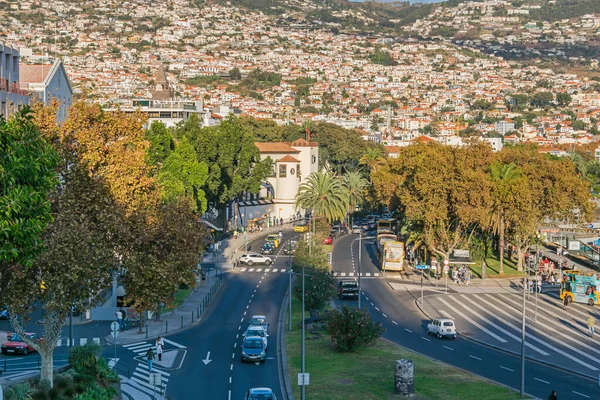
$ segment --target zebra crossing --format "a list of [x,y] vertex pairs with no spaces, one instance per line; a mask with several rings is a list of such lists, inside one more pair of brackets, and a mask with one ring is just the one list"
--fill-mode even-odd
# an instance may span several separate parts
[[[88,343],[92,343],[101,344],[101,338],[97,337],[93,338],[85,338],[73,339],[73,344],[72,342],[71,347],[79,345],[80,346],[84,346]],[[69,347],[69,338],[60,338],[57,342],[57,347]]]
[[[595,308],[582,304],[571,304],[565,311],[557,293],[553,291],[546,294],[539,294],[536,307],[535,294],[529,294],[526,303],[526,326],[525,337],[526,355],[537,360],[549,362],[588,375],[597,377],[600,372],[600,337],[589,338],[586,321],[590,314],[598,319],[600,315]],[[427,296],[425,308],[431,316],[447,317],[455,320],[459,334],[509,351],[520,352],[521,341],[522,303],[522,294],[508,292],[503,294],[493,293],[462,293],[446,295]]]
[[[236,268],[236,271],[243,273],[287,273],[289,269],[285,268],[258,268],[243,267],[239,268]],[[337,277],[358,277],[359,275],[358,273],[350,272],[341,272],[333,271],[333,275]],[[360,277],[383,277],[382,273],[378,272],[368,272],[364,273],[360,273]]]

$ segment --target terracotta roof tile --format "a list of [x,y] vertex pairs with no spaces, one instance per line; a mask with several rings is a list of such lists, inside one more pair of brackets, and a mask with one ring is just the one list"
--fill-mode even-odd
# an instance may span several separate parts
[[285,155],[285,156],[278,160],[276,161],[279,162],[294,162],[298,163],[301,161],[289,155]]
[[19,67],[19,79],[21,84],[38,83],[42,83],[51,69],[53,65],[45,64],[32,65],[28,65],[21,64]]
[[291,146],[300,147],[318,147],[318,143],[316,142],[308,142],[305,140],[301,138],[295,141],[290,144]]
[[261,153],[300,153],[300,151],[295,149],[285,142],[276,142],[272,143],[266,142],[255,142],[256,147],[258,148]]

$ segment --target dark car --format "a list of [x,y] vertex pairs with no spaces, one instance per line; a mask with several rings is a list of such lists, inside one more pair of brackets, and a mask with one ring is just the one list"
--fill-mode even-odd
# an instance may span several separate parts
[[241,362],[248,361],[261,362],[265,361],[266,357],[266,351],[264,342],[261,337],[246,337],[243,342],[241,352]]
[[[8,341],[3,343],[0,348],[2,354],[21,354],[26,355],[30,352],[36,351],[34,348],[26,344],[20,336],[16,334],[13,334]],[[33,333],[25,333],[29,339],[36,340],[40,339],[37,334]]]
[[359,290],[357,282],[352,280],[343,280],[338,282],[337,291],[337,295],[339,299],[346,298],[358,298]]
[[272,244],[268,243],[264,243],[261,247],[261,253],[270,255],[272,254],[274,250],[274,246]]

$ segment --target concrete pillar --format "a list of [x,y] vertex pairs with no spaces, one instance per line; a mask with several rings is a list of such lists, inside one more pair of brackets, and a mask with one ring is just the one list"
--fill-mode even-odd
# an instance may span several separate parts
[[414,397],[414,366],[411,360],[400,359],[402,360],[396,360],[395,373],[395,381],[394,394],[403,396],[408,397]]

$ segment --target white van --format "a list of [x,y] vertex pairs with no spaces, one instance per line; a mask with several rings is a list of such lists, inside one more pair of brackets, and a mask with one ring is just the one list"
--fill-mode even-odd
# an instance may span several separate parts
[[453,320],[448,318],[437,318],[427,325],[427,331],[428,335],[435,335],[439,338],[446,337],[444,336],[452,337],[452,339],[455,339],[457,334],[455,325]]

